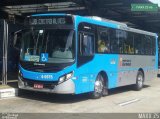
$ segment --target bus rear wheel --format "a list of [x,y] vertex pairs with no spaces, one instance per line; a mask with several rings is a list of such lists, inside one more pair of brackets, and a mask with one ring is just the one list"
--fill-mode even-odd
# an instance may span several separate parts
[[102,75],[99,74],[97,77],[97,78],[94,85],[94,90],[91,94],[91,98],[96,99],[100,98],[103,94],[104,84],[104,77],[103,79]]
[[140,71],[138,71],[136,79],[136,83],[134,87],[134,89],[138,91],[142,89],[144,84],[144,76],[142,72]]

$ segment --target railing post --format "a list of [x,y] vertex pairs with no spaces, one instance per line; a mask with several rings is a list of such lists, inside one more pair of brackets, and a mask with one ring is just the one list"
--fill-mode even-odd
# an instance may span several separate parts
[[4,19],[3,23],[4,23],[3,38],[3,54],[2,69],[2,85],[6,85],[7,83],[7,59],[8,45],[8,25],[6,21]]

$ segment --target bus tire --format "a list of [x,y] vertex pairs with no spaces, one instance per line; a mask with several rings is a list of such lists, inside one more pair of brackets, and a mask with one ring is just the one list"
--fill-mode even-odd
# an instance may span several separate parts
[[103,98],[104,97],[108,95],[108,89],[104,86],[102,93]]
[[134,87],[135,90],[138,91],[142,89],[144,84],[144,76],[142,72],[140,71],[138,71],[136,79],[136,83]]
[[96,99],[100,98],[103,94],[104,82],[104,80],[101,74],[98,74],[98,75],[94,84],[94,90],[91,94],[91,98]]

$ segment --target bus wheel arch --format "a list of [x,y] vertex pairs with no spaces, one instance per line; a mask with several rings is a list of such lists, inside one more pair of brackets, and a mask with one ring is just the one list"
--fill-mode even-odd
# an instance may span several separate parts
[[145,77],[144,72],[145,71],[141,68],[140,67],[138,71],[141,71],[142,72],[144,77]]

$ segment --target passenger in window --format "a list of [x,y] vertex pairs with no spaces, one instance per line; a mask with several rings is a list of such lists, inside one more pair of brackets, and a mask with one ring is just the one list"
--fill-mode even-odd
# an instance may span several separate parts
[[98,52],[103,52],[101,53],[109,52],[109,46],[108,48],[109,44],[108,42],[107,44],[102,40],[98,40]]

